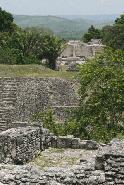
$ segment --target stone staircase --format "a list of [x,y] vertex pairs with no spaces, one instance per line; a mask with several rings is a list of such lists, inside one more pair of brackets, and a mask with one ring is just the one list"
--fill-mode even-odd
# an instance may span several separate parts
[[15,79],[9,78],[0,78],[0,131],[6,130],[6,129],[11,127],[11,125],[14,113],[16,100],[17,84]]
[[50,108],[52,108],[55,113],[56,120],[59,121],[63,121],[67,116],[67,110],[72,110],[76,108],[77,107],[79,98],[78,99],[77,92],[78,86],[77,82],[73,82],[62,79],[52,78],[0,78],[0,132],[4,130],[6,130],[13,127],[17,127],[17,126],[30,121],[30,119],[34,113],[41,112]]

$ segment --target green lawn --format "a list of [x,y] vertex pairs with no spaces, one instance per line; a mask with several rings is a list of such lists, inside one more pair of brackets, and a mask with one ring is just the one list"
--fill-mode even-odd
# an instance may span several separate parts
[[39,65],[6,65],[0,64],[0,77],[52,77],[61,78],[74,79],[76,75],[77,77],[77,72],[73,72],[59,71],[54,71],[44,67],[45,66]]

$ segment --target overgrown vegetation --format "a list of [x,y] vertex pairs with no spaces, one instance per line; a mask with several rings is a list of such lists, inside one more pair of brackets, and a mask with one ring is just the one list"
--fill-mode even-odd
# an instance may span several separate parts
[[3,10],[2,9],[0,6],[0,32],[11,32],[12,33],[14,31],[16,26],[13,22],[14,19],[12,15],[9,13]]
[[105,44],[107,46],[112,48],[116,50],[117,49],[119,49],[124,50],[124,41],[123,43],[124,37],[124,14],[123,14],[118,18],[116,19],[113,25],[107,25],[102,28],[103,29],[98,29],[93,26],[91,26],[88,30],[88,32],[84,34],[83,39],[84,42],[88,42],[92,40],[90,39],[101,39],[104,45]]
[[124,50],[124,41],[123,43],[124,37],[124,14],[122,15],[121,16],[121,17],[116,19],[114,24],[111,26],[105,26],[102,30],[102,39],[104,44],[108,46],[113,48],[114,49],[119,49]]
[[52,111],[45,112],[45,113],[39,114],[34,118],[39,118],[43,122],[43,126],[49,129],[57,135],[63,135],[72,134],[77,137],[84,139],[93,139],[98,141],[107,142],[111,140],[112,138],[117,137],[124,136],[124,52],[120,50],[115,51],[111,49],[107,48],[104,53],[98,56],[90,61],[81,66],[79,78],[80,78],[80,86],[81,84],[80,93],[80,105],[77,109],[73,114],[69,120],[62,124],[57,124],[54,119]]
[[[40,120],[46,128],[57,135],[63,135],[72,134],[83,139],[94,139],[98,141],[106,142],[110,141],[114,137],[124,137],[124,50],[124,14],[120,18],[116,19],[113,26],[106,26],[101,31],[92,26],[89,28],[88,33],[84,35],[84,41],[89,42],[93,38],[97,39],[101,38],[104,44],[112,48],[107,48],[102,54],[82,65],[80,69],[79,80],[80,78],[80,106],[75,110],[70,118],[62,124],[56,123],[52,110],[42,113],[38,113],[34,116],[34,120]],[[13,16],[0,8],[0,64],[8,64],[11,66],[5,65],[0,65],[0,76],[30,76],[67,77],[71,77],[72,79],[74,73],[58,72],[53,71],[56,67],[55,59],[59,56],[65,45],[64,41],[53,35],[53,33],[45,33],[40,30],[30,29],[23,30],[17,27],[13,22]],[[40,64],[42,59],[47,59],[48,61],[47,65],[50,69],[44,67],[38,68],[36,64]],[[35,64],[31,66],[25,64]],[[17,64],[21,65],[18,68]],[[25,65],[24,68],[21,64]]]
[[55,118],[54,111],[53,113],[52,109],[49,109],[43,112],[41,112],[35,113],[33,116],[32,114],[32,119],[33,121],[37,121],[41,123],[43,127],[48,129],[53,133],[58,136],[59,135],[63,136],[66,135],[75,135],[77,133],[77,129],[78,129],[76,124],[75,123],[73,119],[69,121],[68,118],[65,122],[61,122],[61,123],[56,121]]
[[88,42],[92,40],[90,39],[101,39],[101,31],[93,26],[92,24],[91,26],[88,30],[88,32],[84,34],[83,39],[83,41],[87,43]]
[[77,125],[79,128],[79,135],[84,138],[97,140],[108,141],[114,137],[116,137],[121,131],[124,135],[124,52],[120,50],[113,51],[113,50],[107,48],[104,53],[92,60],[81,66],[80,75],[80,82],[81,86],[80,93],[81,99],[80,104],[80,108],[77,113],[76,120]]
[[59,55],[63,51],[65,44],[64,40],[61,39],[48,32],[45,33],[38,30],[38,31],[31,29],[22,30],[22,29],[17,27],[13,22],[13,16],[9,13],[5,11],[0,8],[0,52],[1,56],[0,63],[9,64],[41,64],[42,59],[46,59],[48,62],[46,63],[48,67],[54,70],[56,67],[56,60]]
[[53,109],[49,109],[43,112],[38,112],[33,115],[32,116],[32,120],[35,121],[39,121],[42,125],[43,127],[48,129],[53,133],[58,136],[59,135],[64,135],[65,133],[65,129],[64,124],[60,124],[56,123],[54,116],[54,114],[52,110]]

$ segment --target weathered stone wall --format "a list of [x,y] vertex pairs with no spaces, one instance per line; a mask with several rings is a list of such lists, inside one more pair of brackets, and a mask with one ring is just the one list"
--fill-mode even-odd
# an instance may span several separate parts
[[79,164],[66,169],[64,168],[58,168],[54,167],[49,168],[44,171],[42,170],[29,165],[21,166],[9,165],[5,165],[1,164],[0,167],[0,184],[13,185],[29,185],[27,184],[34,185],[34,184],[41,185],[39,184],[48,185],[123,185],[124,183],[124,140],[122,141],[117,140],[110,143],[110,144],[100,148],[96,157],[91,158],[90,156],[88,160],[81,159]]
[[41,148],[41,136],[40,129],[36,127],[35,128],[31,127],[26,127],[24,128],[16,128],[18,129],[13,128],[6,131],[1,132],[0,135],[0,162],[3,163],[7,163],[22,164],[27,162],[28,161],[29,161],[40,152]]
[[94,141],[90,141],[86,140],[82,141],[78,138],[75,138],[71,136],[64,137],[59,137],[55,136],[51,133],[50,133],[48,129],[45,129],[41,127],[33,127],[27,126],[29,127],[24,127],[12,128],[7,130],[0,133],[0,163],[2,163],[23,164],[32,160],[35,156],[39,154],[39,152],[44,150],[50,147],[59,148],[65,148],[80,149],[78,148],[85,149],[98,149],[99,145]]
[[52,136],[51,139],[51,147],[58,148],[64,148],[79,149],[93,150],[97,150],[98,149],[100,145],[97,144],[97,142],[90,140],[82,140],[78,138],[74,138],[73,136],[61,136],[55,137],[57,136]]
[[12,120],[14,119],[14,115],[13,113],[15,109],[16,100],[17,86],[17,80],[13,78],[0,78],[0,132],[1,130],[5,130],[10,127],[11,127]]
[[77,88],[78,86],[76,82],[72,81],[55,78],[0,78],[0,130],[5,130],[9,128],[13,127],[12,121],[13,122],[24,122],[29,121],[29,120],[33,113],[39,112],[45,110],[45,109],[54,107],[58,113],[59,116],[59,110],[61,110],[56,108],[57,107],[63,107],[61,108],[75,106],[78,104]]
[[76,166],[71,169],[56,168],[52,168],[45,172],[32,166],[26,165],[26,166],[2,165],[0,165],[0,185],[5,185],[3,184],[10,185],[106,185],[105,183],[105,179],[104,174],[103,172],[98,170],[98,171],[93,169],[91,162],[88,162],[90,163],[80,165],[76,167]]
[[[82,184],[89,185],[120,185],[124,184],[124,140],[113,140],[110,144],[106,145],[99,145],[95,142],[86,140],[82,141],[80,139],[71,137],[57,137],[52,134],[50,134],[48,130],[40,127],[22,127],[18,128],[14,128],[4,131],[0,133],[0,162],[5,164],[0,164],[0,184],[4,184],[23,185],[32,184],[61,185],[84,185]],[[67,169],[61,168],[51,167],[44,171],[41,170],[29,165],[24,166],[20,166],[20,165],[32,160],[41,151],[51,146],[53,147],[64,148],[70,148],[77,149],[81,148],[83,149],[98,150],[97,156],[89,156],[88,160],[81,158],[79,163]],[[18,164],[17,166],[11,165],[6,164],[11,163]]]
[[96,158],[96,162],[95,167],[97,170],[103,170],[105,174],[105,178],[107,183],[105,184],[110,185],[115,185],[115,184],[119,185],[123,185],[124,183],[124,140],[120,141],[121,140],[113,140],[110,144],[100,149]]
[[95,56],[96,53],[101,52],[104,47],[102,44],[94,44],[92,43],[88,44],[81,42],[78,42],[74,43],[68,43],[68,44],[64,51],[62,52],[61,57],[68,57],[66,58],[73,57],[82,57],[89,58]]

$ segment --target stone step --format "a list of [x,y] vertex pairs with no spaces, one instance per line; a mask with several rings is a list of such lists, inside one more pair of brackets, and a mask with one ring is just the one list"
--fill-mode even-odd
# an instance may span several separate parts
[[3,100],[7,100],[8,99],[14,101],[12,100],[16,99],[16,95],[12,95],[10,96],[1,96],[0,101],[1,103]]
[[4,123],[6,123],[6,121],[0,120],[0,125]]
[[5,111],[11,111],[16,109],[13,107],[3,107],[5,108],[0,108],[0,113],[4,112]]
[[15,97],[5,97],[1,99],[5,100],[3,101],[7,100],[5,101],[9,100],[8,101],[12,100],[12,101],[16,99]]
[[18,90],[15,88],[10,87],[12,88],[10,88],[6,87],[8,88],[4,87],[2,90],[2,92],[5,92],[10,91],[10,92]]
[[18,91],[12,91],[8,90],[10,91],[3,91],[1,92],[1,96],[7,96],[16,95],[16,92]]
[[[7,103],[12,102],[13,104],[16,100],[17,99],[13,100],[8,100],[10,99],[6,100],[2,99],[4,100],[0,101],[1,104],[2,102],[2,104],[5,108],[6,104],[5,107],[3,103]],[[2,107],[2,106],[1,105],[1,107]]]
[[3,106],[1,105],[6,106],[10,104],[16,105],[15,104],[15,102],[13,101],[2,101],[1,103],[0,101],[0,106]]
[[16,86],[16,82],[11,82],[5,81],[7,82],[3,83],[3,85],[7,85]]

